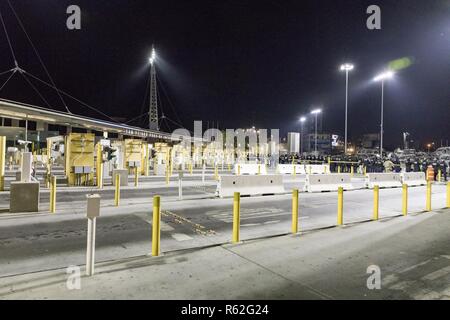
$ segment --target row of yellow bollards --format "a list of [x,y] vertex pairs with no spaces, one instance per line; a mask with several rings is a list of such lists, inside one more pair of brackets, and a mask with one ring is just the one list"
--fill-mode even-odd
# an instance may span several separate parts
[[[152,235],[152,255],[157,257],[160,253],[160,225],[161,219],[160,196],[154,196],[153,201],[153,212]],[[232,243],[240,243],[240,193],[235,191],[233,199],[233,214],[232,239]],[[292,194],[292,216],[291,233],[294,234],[298,233],[299,229],[299,189],[293,189]],[[338,194],[337,226],[340,226],[344,224],[344,191],[342,187],[338,187]],[[379,220],[379,187],[375,185],[374,192],[373,220]],[[406,217],[408,210],[408,187],[405,183],[402,188],[402,212]],[[427,211],[431,211],[431,183],[427,183]],[[447,208],[450,208],[450,181],[447,185]]]

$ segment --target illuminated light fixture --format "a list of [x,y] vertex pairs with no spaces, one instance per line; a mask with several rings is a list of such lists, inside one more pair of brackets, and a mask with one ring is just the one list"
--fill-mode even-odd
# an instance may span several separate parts
[[150,56],[149,60],[150,64],[154,65],[153,64],[156,58],[156,53],[154,48],[152,48],[151,58]]
[[350,71],[354,69],[354,65],[352,64],[347,63],[342,65],[341,64],[340,69],[342,71]]
[[385,71],[387,72],[384,72],[376,76],[373,80],[376,81],[381,81],[392,78],[394,76],[394,72],[390,71]]
[[306,117],[301,117],[300,120],[300,122],[305,122],[306,121]]
[[318,114],[322,112],[322,110],[320,109],[314,109],[316,110],[312,110],[311,113],[312,114]]

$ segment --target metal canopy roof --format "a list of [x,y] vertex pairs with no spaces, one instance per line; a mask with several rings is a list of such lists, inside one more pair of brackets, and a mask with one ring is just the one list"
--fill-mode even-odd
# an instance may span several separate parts
[[179,141],[179,138],[173,138],[171,134],[169,133],[141,128],[97,119],[54,110],[0,98],[0,116],[14,119],[36,121],[59,125],[76,127],[91,130],[113,132],[125,135],[143,138],[152,138],[161,139],[169,141]]

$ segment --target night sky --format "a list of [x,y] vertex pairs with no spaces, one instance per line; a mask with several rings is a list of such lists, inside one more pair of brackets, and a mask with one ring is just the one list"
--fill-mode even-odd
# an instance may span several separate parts
[[[298,129],[298,118],[316,106],[323,107],[323,130],[330,133],[344,134],[345,75],[338,70],[340,64],[348,61],[356,65],[350,76],[349,109],[349,138],[379,131],[381,85],[371,81],[376,74],[385,69],[390,61],[408,56],[414,64],[401,70],[385,85],[385,143],[389,149],[400,143],[402,131],[409,131],[413,139],[422,143],[450,139],[450,0],[390,0],[386,1],[326,0],[191,1],[107,0],[14,0],[12,3],[58,87],[113,117],[133,118],[147,111],[148,101],[143,105],[149,73],[148,59],[152,43],[156,44],[162,108],[167,117],[191,129],[194,120],[217,121],[222,129],[255,126],[262,128],[280,128],[282,133]],[[5,0],[0,0],[0,9],[6,23],[19,64],[24,69],[48,82],[46,75]],[[29,85],[17,74],[0,93],[0,97],[47,106]],[[72,32],[66,28],[66,8],[71,4],[80,5],[82,13],[82,30]],[[372,4],[381,6],[381,30],[367,30],[366,25],[366,8]],[[0,72],[14,66],[3,30],[0,28]],[[33,82],[54,109],[65,110],[56,94],[37,82]],[[72,113],[104,118],[70,99],[65,99]],[[142,117],[131,124],[146,125]],[[8,76],[2,75],[0,79],[2,84]],[[169,130],[164,123],[162,129]]]

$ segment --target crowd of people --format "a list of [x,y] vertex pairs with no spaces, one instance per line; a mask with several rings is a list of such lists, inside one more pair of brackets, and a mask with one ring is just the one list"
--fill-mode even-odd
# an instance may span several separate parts
[[429,167],[433,168],[435,179],[436,181],[439,172],[443,181],[447,181],[449,170],[450,160],[441,159],[436,156],[430,155],[424,157],[414,156],[406,158],[401,158],[392,153],[382,157],[378,155],[341,155],[321,156],[307,155],[301,156],[297,154],[287,155],[281,155],[279,162],[282,163],[307,164],[323,164],[330,163],[330,172],[340,172],[344,173],[349,172],[367,173],[380,172],[426,172]]

